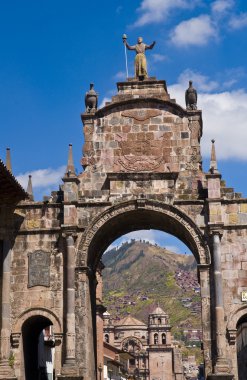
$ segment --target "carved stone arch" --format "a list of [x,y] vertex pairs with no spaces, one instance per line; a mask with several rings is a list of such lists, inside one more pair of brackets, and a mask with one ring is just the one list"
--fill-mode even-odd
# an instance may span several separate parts
[[192,251],[198,264],[210,264],[210,251],[200,230],[188,215],[173,205],[157,201],[142,199],[138,199],[125,202],[121,202],[109,208],[94,218],[84,233],[79,245],[78,249],[77,266],[88,266],[94,269],[106,248],[117,238],[122,235],[129,232],[142,229],[158,229],[172,234],[184,242]]
[[233,330],[237,329],[237,325],[240,319],[246,315],[247,318],[247,305],[244,305],[242,306],[236,310],[232,312],[229,316],[229,321],[227,325],[227,329],[229,330]]
[[19,315],[13,329],[12,333],[15,334],[21,333],[22,327],[25,322],[30,318],[32,317],[39,316],[44,317],[50,320],[54,328],[55,333],[60,334],[61,334],[62,330],[61,327],[61,323],[57,315],[53,312],[47,309],[43,308],[32,308],[27,310],[26,310]]

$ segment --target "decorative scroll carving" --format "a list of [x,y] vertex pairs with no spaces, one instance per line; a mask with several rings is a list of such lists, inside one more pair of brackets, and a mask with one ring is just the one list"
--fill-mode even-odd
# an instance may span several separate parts
[[152,117],[154,117],[158,116],[162,114],[162,112],[158,110],[144,110],[140,109],[142,110],[127,110],[122,112],[122,116],[127,117],[133,118],[136,122],[140,124],[144,124],[146,121]]
[[49,253],[40,250],[29,254],[28,257],[28,287],[32,287],[40,285],[41,286],[45,286],[49,287],[50,283],[50,257]]

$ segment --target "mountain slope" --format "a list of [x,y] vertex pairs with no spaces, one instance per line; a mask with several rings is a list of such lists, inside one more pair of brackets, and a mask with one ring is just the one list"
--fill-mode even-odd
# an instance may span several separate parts
[[120,247],[112,249],[103,255],[103,260],[105,268],[103,272],[104,296],[104,303],[113,318],[118,319],[130,314],[146,323],[148,315],[158,304],[169,314],[173,332],[179,336],[184,328],[200,328],[200,298],[196,274],[196,263],[192,255],[186,255],[176,254],[163,248],[144,241],[138,241],[132,240],[125,243]]

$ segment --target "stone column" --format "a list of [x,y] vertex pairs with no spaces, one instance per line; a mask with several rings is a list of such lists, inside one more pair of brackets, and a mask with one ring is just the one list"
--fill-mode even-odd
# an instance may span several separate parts
[[85,379],[96,380],[96,372],[95,363],[96,365],[94,343],[95,345],[93,315],[92,294],[93,292],[95,297],[93,286],[95,285],[93,275],[90,268],[86,266],[82,267],[76,267],[76,310],[75,314],[76,320],[76,361],[79,374]]
[[99,262],[98,267],[96,273],[96,327],[97,349],[97,379],[101,380],[102,375],[102,371],[104,364],[104,355],[103,351],[104,351],[103,345],[104,327],[104,323],[103,314],[106,310],[106,309],[103,305],[102,298],[103,288],[102,271],[104,268],[103,262]]
[[66,342],[65,365],[68,366],[75,366],[75,253],[74,240],[72,234],[66,236],[67,259],[66,268],[66,279],[67,283],[66,294],[67,298],[66,307]]
[[207,378],[212,379],[220,377],[223,380],[227,379],[231,379],[234,377],[230,373],[230,364],[226,357],[226,332],[224,316],[223,288],[222,283],[221,260],[221,235],[219,231],[212,231],[213,258],[214,279],[215,297],[215,323],[216,345],[216,361],[214,367],[214,374]]
[[203,345],[204,360],[205,374],[206,379],[207,375],[212,372],[212,364],[211,343],[212,345],[211,336],[211,310],[210,287],[210,269],[209,265],[198,265],[199,276],[201,292],[201,311],[202,323]]
[[1,348],[0,371],[0,379],[15,379],[14,373],[13,369],[9,366],[10,350],[10,288],[10,274],[11,252],[11,245],[10,241],[3,241],[2,272],[2,317],[1,340]]

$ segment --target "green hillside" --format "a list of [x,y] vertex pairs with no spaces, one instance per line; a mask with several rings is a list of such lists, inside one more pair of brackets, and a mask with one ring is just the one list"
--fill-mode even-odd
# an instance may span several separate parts
[[128,313],[147,323],[147,315],[159,304],[169,315],[173,333],[176,338],[181,338],[185,328],[201,328],[200,315],[200,296],[197,281],[196,263],[192,255],[186,255],[176,254],[163,248],[144,241],[139,241],[131,240],[131,242],[126,242],[120,247],[112,249],[103,255],[103,260],[105,267],[103,274],[103,284],[104,304],[114,319],[124,318]]

